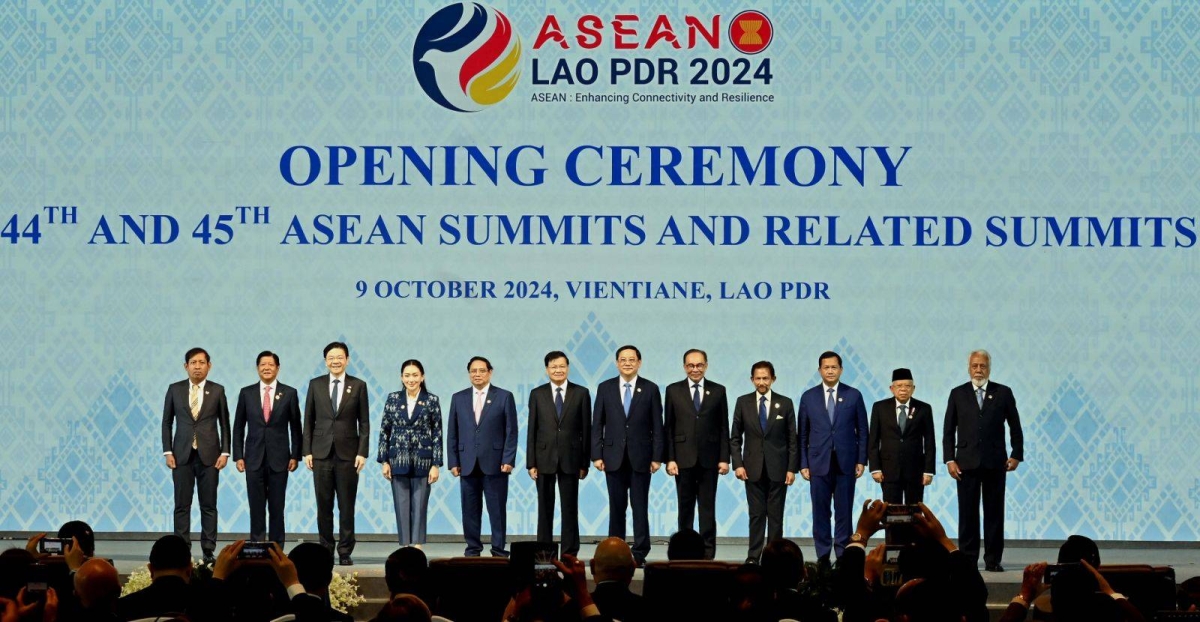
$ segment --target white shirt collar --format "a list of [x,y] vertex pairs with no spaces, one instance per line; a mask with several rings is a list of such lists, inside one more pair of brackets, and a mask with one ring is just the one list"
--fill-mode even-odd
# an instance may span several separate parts
[[278,383],[277,379],[269,384],[263,383],[260,378],[259,388],[259,392],[262,393],[264,388],[270,386],[272,395],[276,394]]
[[479,393],[483,393],[486,397],[486,395],[490,389],[490,382],[481,389],[475,388],[473,384],[471,388],[474,395]]

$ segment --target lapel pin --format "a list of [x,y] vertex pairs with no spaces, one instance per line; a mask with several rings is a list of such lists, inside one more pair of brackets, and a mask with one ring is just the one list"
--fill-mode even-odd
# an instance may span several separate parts
[[490,398],[489,400],[486,401],[487,404],[490,404],[491,402]]
[[639,388],[635,391],[638,393],[642,392],[641,391],[641,389]]
[[349,394],[351,393],[351,388],[347,387],[346,389],[346,393]]
[[400,410],[406,410],[406,405],[401,405],[400,408]]
[[840,403],[843,402],[843,399],[839,397],[837,401]]
[[989,394],[988,396],[987,394],[987,399],[989,400],[993,399],[993,396]]
[[281,395],[282,394],[277,393],[274,399],[276,400],[280,399]]
[[710,391],[706,390],[705,393],[705,395],[710,395]]
[[419,406],[423,406],[425,405],[424,402],[417,402],[418,407]]
[[209,395],[210,394],[208,390],[205,390],[205,395]]

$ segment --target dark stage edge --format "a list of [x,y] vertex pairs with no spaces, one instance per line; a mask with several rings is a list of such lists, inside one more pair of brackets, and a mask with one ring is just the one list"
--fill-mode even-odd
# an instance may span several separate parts
[[[1174,567],[1178,583],[1200,575],[1200,542],[1147,542],[1103,541],[1099,543],[1104,564],[1145,564]],[[1003,564],[1007,571],[999,573],[982,572],[989,589],[989,605],[996,621],[1019,588],[1023,569],[1027,564],[1056,559],[1059,541],[1007,540]],[[369,620],[385,601],[388,594],[383,579],[385,558],[397,548],[395,541],[386,535],[360,534],[354,554],[355,566],[334,568],[339,572],[352,572],[358,575],[361,592],[369,600],[353,612],[357,620]],[[97,533],[97,554],[113,560],[122,575],[144,568],[153,542],[161,533]],[[431,535],[424,550],[431,559],[462,556],[464,543],[459,535]],[[717,559],[738,563],[746,558],[747,538],[718,538]],[[0,532],[0,549],[22,546],[32,532]],[[580,557],[587,561],[592,555],[596,545],[604,537],[589,536],[581,538]],[[666,560],[666,536],[654,538],[649,561]],[[804,552],[806,561],[816,560],[811,539],[793,538]],[[286,549],[303,541],[317,541],[316,534],[298,534],[288,538]],[[221,534],[218,548],[242,537],[246,534]],[[635,575],[633,590],[641,592],[642,573],[639,569]],[[199,537],[197,533],[193,537],[193,556],[200,557]],[[514,536],[509,541],[532,540],[533,536]],[[486,546],[488,539],[486,533],[482,539]]]

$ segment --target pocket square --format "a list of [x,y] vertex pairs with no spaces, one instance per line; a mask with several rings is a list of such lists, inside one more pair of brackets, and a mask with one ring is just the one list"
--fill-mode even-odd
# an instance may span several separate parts
[[781,415],[777,415],[776,418],[776,420],[782,420],[783,418]]

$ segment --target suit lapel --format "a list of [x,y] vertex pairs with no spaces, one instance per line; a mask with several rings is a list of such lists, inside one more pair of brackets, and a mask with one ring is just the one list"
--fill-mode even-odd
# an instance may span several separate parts
[[488,390],[484,397],[484,403],[481,409],[481,412],[477,426],[481,425],[484,419],[488,417],[495,394],[495,387],[489,385]]
[[348,399],[347,399],[351,394],[351,378],[348,374],[344,376],[343,386],[340,390],[341,392],[338,403],[338,408],[335,416],[341,413]]

